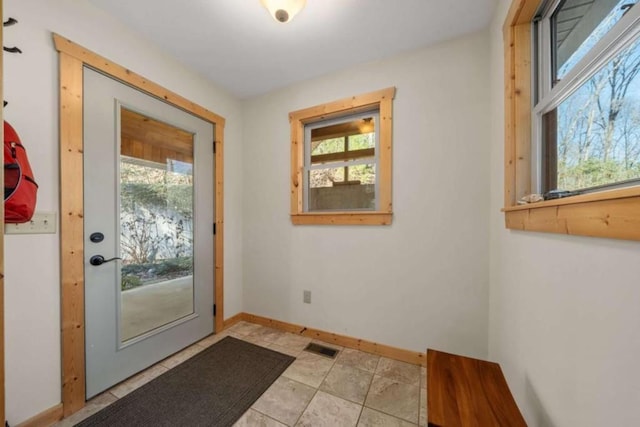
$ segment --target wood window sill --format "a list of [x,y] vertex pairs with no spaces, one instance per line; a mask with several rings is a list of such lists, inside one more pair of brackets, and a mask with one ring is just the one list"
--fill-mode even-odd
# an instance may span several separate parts
[[356,213],[352,212],[309,213],[299,213],[291,214],[291,220],[294,225],[390,225],[392,222],[392,213],[388,212],[360,212]]
[[640,186],[575,196],[525,205],[511,206],[501,209],[505,214],[505,224],[507,229],[558,233],[570,235],[577,235],[632,240],[640,240]]

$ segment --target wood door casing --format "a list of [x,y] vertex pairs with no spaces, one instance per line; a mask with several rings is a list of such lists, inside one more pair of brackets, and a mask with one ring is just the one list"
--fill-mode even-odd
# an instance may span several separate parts
[[82,174],[83,170],[82,109],[82,70],[86,65],[214,124],[215,134],[215,221],[216,225],[215,246],[215,298],[216,304],[215,329],[218,333],[224,329],[223,254],[224,222],[223,217],[223,176],[224,118],[149,80],[54,33],[53,38],[56,49],[59,53],[60,73],[60,164],[61,203],[60,222],[61,258],[62,397],[65,418],[85,406],[84,312],[84,287],[83,210],[82,202],[83,192]]

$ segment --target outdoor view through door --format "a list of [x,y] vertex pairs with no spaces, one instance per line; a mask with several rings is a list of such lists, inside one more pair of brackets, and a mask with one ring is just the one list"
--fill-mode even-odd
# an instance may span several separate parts
[[120,205],[120,253],[122,258],[121,281],[121,307],[120,338],[123,343],[176,320],[192,314],[194,310],[193,265],[193,134],[121,107]]

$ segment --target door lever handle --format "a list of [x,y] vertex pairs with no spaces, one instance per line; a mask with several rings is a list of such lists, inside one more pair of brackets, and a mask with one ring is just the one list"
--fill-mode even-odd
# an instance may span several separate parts
[[114,257],[109,259],[105,259],[104,256],[100,255],[95,255],[91,257],[89,261],[91,265],[96,266],[98,266],[111,261],[117,260],[121,260],[123,258],[118,257]]

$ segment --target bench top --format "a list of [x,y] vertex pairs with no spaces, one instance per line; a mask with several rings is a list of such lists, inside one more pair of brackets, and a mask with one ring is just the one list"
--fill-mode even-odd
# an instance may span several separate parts
[[459,427],[472,426],[522,426],[526,427],[526,423],[520,412],[510,391],[500,367],[497,363],[427,349],[427,410],[429,426]]

